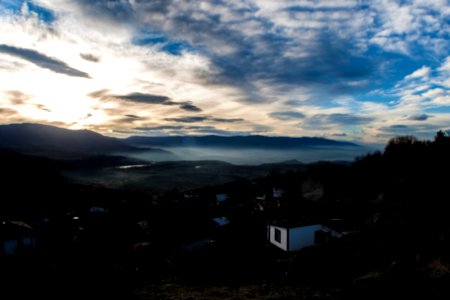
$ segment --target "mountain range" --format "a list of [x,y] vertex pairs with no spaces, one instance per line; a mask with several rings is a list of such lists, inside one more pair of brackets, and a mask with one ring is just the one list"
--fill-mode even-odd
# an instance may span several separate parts
[[174,136],[152,137],[132,136],[124,140],[127,144],[135,146],[168,147],[205,147],[238,148],[280,149],[289,149],[313,147],[362,147],[354,143],[339,141],[316,137],[277,137],[253,135],[247,136],[217,136],[211,135],[209,136]]
[[89,155],[106,154],[114,152],[136,150],[136,148],[125,143],[115,138],[107,137],[89,130],[70,130],[48,125],[25,123],[18,124],[0,125],[0,147],[23,153],[35,154],[44,156],[79,155]]
[[121,152],[141,151],[170,152],[157,148],[174,147],[217,147],[233,149],[295,149],[321,147],[335,148],[362,147],[353,143],[314,137],[282,137],[256,136],[175,136],[153,137],[133,136],[123,139],[108,137],[89,130],[70,130],[48,125],[28,123],[0,125],[0,148],[13,150],[18,152],[51,157],[65,156],[96,155],[109,154]]

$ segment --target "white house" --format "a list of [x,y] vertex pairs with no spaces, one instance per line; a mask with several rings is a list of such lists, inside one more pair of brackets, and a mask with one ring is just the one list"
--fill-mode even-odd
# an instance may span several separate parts
[[267,226],[267,238],[270,243],[285,251],[297,251],[307,247],[326,243],[334,238],[339,238],[343,235],[326,226],[321,224],[317,224],[304,226],[283,224],[272,224]]

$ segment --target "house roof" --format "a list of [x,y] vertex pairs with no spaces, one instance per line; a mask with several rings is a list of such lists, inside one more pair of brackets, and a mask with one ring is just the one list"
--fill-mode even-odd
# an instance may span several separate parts
[[226,194],[217,194],[216,196],[216,200],[220,202],[227,200],[228,200],[228,195]]
[[291,218],[274,220],[270,222],[268,222],[268,225],[271,225],[286,228],[293,228],[312,225],[317,224],[323,224],[323,220],[319,218],[315,217],[303,216],[297,216],[297,217],[293,219]]
[[218,217],[211,219],[219,226],[221,226],[228,225],[230,222],[227,217],[223,216],[224,217]]
[[11,240],[33,235],[34,231],[34,229],[29,225],[28,224],[21,221],[4,221],[0,223],[0,240]]
[[307,226],[314,225],[323,225],[332,229],[338,232],[354,231],[356,229],[352,226],[347,224],[341,220],[335,219],[330,220],[314,218],[300,218],[302,219],[290,220],[281,220],[270,222],[267,224],[284,228],[294,228]]

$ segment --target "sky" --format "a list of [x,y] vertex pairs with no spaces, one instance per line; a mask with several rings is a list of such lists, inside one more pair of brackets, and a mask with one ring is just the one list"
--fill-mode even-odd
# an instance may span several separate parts
[[332,0],[324,1],[302,0],[107,0],[0,0],[0,123],[34,122],[74,129],[90,129],[106,135],[122,137],[133,135],[229,135],[316,136],[367,143],[382,143],[395,136],[414,135],[421,139],[431,139],[437,130],[450,130],[450,0]]

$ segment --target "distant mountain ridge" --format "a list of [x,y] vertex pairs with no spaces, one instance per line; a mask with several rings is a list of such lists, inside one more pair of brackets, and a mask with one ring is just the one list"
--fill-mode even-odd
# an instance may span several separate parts
[[48,125],[28,123],[21,123],[19,124],[0,125],[0,147],[13,150],[24,153],[29,153],[47,155],[90,154],[88,155],[105,154],[115,152],[136,150],[137,148],[126,144],[120,140],[112,137],[107,137],[89,130],[70,130]]
[[312,147],[360,147],[362,146],[349,142],[339,141],[316,137],[275,137],[254,135],[246,136],[217,136],[211,135],[209,136],[173,136],[153,137],[133,136],[123,140],[128,144],[136,146],[165,147],[213,147],[236,148],[250,148],[273,149],[290,149]]
[[360,148],[361,146],[353,143],[314,137],[275,137],[252,135],[254,136],[174,136],[152,137],[133,136],[123,139],[108,137],[89,130],[71,130],[48,125],[29,123],[0,125],[0,148],[13,150],[21,153],[52,157],[77,157],[109,154],[122,152],[143,151],[159,152],[167,154],[171,152],[157,148],[184,147],[202,147],[236,149],[275,149],[279,150],[323,147],[340,149],[349,148]]

